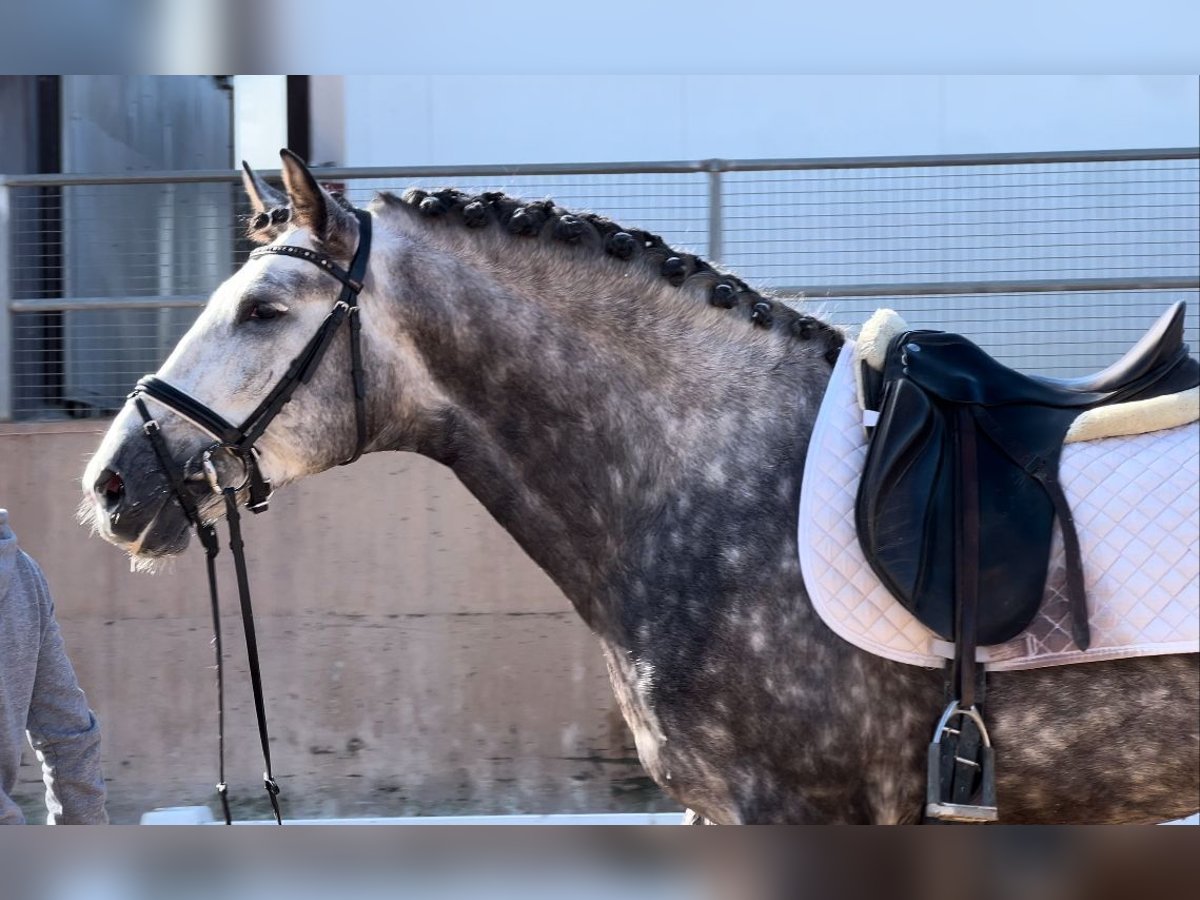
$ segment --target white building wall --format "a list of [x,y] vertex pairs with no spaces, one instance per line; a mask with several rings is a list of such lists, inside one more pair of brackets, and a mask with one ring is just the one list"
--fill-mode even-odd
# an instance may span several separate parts
[[1195,145],[1200,134],[1200,84],[1194,76],[1060,76],[548,75],[443,75],[380,76],[349,75],[339,79],[345,104],[314,102],[314,143],[345,148],[340,163],[354,166],[732,158],[755,158],[1101,149]]
[[[240,75],[233,78],[234,117],[235,121],[234,152],[236,161],[244,160],[256,168],[274,169],[279,167],[279,150],[287,145],[287,98],[286,75]],[[326,121],[334,121],[327,116]]]

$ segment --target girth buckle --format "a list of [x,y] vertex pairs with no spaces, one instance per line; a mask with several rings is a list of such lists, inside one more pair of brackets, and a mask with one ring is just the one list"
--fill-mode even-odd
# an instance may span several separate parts
[[964,708],[954,699],[944,711],[928,749],[926,818],[937,821],[974,824],[995,823],[998,819],[996,795],[994,753],[982,716],[974,705]]

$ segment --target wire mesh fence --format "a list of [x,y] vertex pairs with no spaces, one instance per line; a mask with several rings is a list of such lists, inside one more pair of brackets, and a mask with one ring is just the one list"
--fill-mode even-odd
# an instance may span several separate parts
[[[553,197],[563,207],[599,212],[619,222],[659,233],[671,244],[711,258],[757,287],[794,299],[842,325],[856,325],[878,306],[892,306],[916,326],[964,331],[1009,364],[1049,374],[1075,375],[1107,365],[1131,344],[1167,304],[1177,299],[1200,300],[1200,150],[959,157],[494,167],[444,169],[322,170],[317,175],[361,206],[378,191],[451,185],[466,191],[499,190],[525,198]],[[40,176],[12,179],[0,186],[0,244],[0,416],[30,419],[111,414],[140,375],[155,369],[194,319],[208,294],[243,262],[251,247],[240,235],[246,204],[233,172],[123,177]],[[1188,322],[1189,342],[1200,346],[1196,314]]]
[[1110,278],[1132,275],[1195,275],[1197,260],[1197,168],[1194,160],[975,166],[947,169],[860,169],[843,172],[733,172],[725,178],[726,262],[756,280],[777,286],[797,286],[1011,279]]

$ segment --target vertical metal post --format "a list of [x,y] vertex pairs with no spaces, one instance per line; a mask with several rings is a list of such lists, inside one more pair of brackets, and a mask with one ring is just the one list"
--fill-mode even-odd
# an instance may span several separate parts
[[[163,184],[158,199],[158,239],[156,263],[157,277],[156,289],[160,297],[169,297],[175,293],[175,237],[177,217],[176,184]],[[156,318],[156,341],[153,358],[148,364],[155,370],[169,353],[172,345],[171,333],[175,315],[174,310],[166,307],[159,307]]]
[[721,160],[708,160],[704,165],[708,175],[708,245],[707,254],[710,262],[719,264],[723,253],[723,220],[722,175],[725,163]]
[[11,235],[10,198],[11,189],[0,174],[0,421],[10,421],[13,415],[12,394],[13,358],[11,309],[13,278],[10,262]]

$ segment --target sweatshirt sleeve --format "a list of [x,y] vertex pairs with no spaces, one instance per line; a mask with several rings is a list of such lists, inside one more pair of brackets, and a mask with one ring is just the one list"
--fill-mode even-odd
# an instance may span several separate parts
[[32,699],[27,720],[28,738],[42,765],[49,824],[103,824],[108,822],[105,806],[106,793],[101,767],[99,723],[88,706],[66,652],[47,586],[38,571],[38,587],[43,610],[43,628]]

